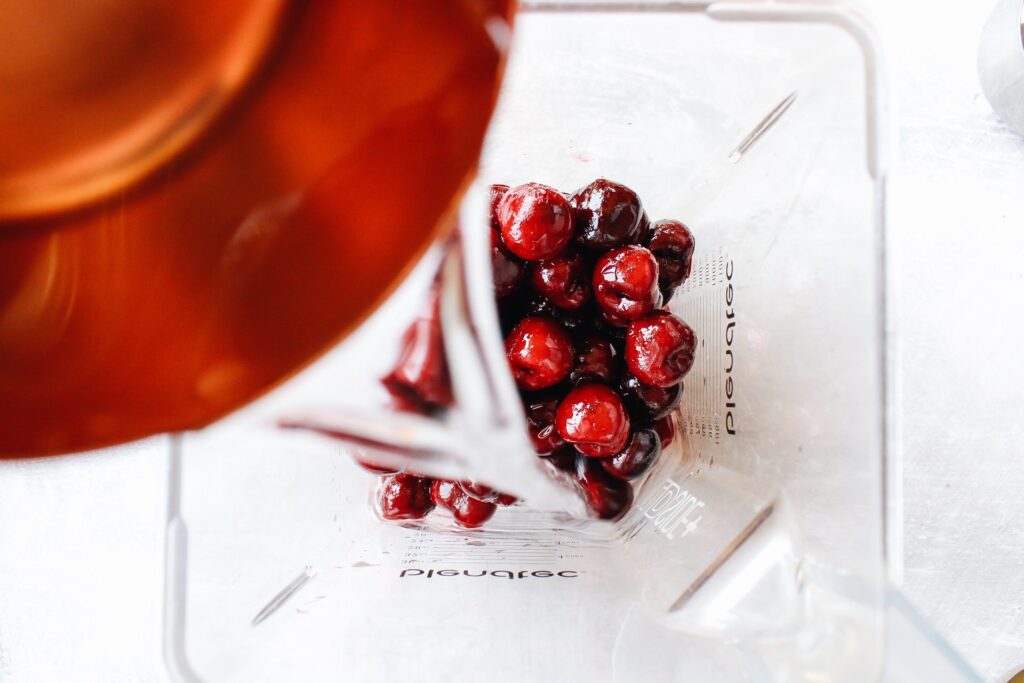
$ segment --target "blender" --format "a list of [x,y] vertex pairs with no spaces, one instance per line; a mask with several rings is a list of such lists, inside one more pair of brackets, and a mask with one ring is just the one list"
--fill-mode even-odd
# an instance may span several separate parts
[[[200,430],[155,437],[131,447],[168,460],[164,655],[174,681],[340,680],[663,681],[972,681],[978,679],[890,587],[899,580],[899,459],[894,409],[897,393],[886,254],[887,111],[882,66],[871,27],[843,2],[621,2],[546,0],[521,4],[498,103],[483,145],[476,177],[459,209],[459,239],[453,249],[432,248],[391,297],[336,347],[253,402]],[[681,436],[638,488],[635,507],[617,523],[582,519],[578,502],[545,475],[525,442],[526,428],[504,361],[490,286],[485,199],[486,185],[534,180],[569,190],[604,175],[635,187],[653,215],[678,217],[693,227],[698,245],[693,274],[670,307],[693,326],[701,342],[680,410]],[[279,428],[283,418],[358,436],[385,457],[439,476],[470,476],[523,496],[528,504],[500,510],[486,529],[467,532],[435,519],[404,525],[383,524],[372,508],[370,481],[348,457],[357,445]],[[442,274],[442,317],[457,406],[440,420],[385,415],[378,379],[438,268]],[[491,20],[486,30],[496,45],[509,38],[506,24]]]

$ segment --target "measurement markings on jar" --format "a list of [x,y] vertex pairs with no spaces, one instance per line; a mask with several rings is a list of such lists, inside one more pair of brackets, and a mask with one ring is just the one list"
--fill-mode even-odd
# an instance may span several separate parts
[[731,390],[731,380],[724,377],[725,346],[731,334],[726,328],[728,314],[726,300],[732,298],[730,281],[733,267],[731,260],[723,250],[703,255],[694,262],[692,275],[682,286],[679,314],[693,328],[699,340],[694,364],[684,381],[685,392],[682,427],[688,436],[719,444],[722,436],[722,399],[728,382]]
[[640,504],[638,508],[651,523],[656,531],[670,540],[684,537],[697,530],[703,518],[703,511],[707,504],[671,479],[666,479],[656,493]]
[[403,565],[450,562],[468,565],[544,565],[582,558],[583,554],[575,541],[549,540],[518,537],[503,538],[432,534],[418,531],[406,548],[402,561]]

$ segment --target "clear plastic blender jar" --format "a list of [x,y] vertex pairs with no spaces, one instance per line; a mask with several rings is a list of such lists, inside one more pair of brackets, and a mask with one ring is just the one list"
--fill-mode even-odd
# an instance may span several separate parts
[[[483,153],[478,181],[462,209],[462,243],[447,258],[435,251],[376,315],[337,349],[273,394],[206,430],[173,437],[170,450],[165,655],[176,681],[224,680],[753,681],[976,680],[887,586],[899,573],[898,515],[885,234],[885,106],[876,41],[858,15],[840,4],[799,2],[565,2],[528,2],[519,14],[500,102]],[[617,523],[580,520],[533,462],[502,358],[489,281],[483,190],[488,183],[537,181],[570,190],[604,175],[636,188],[652,217],[677,217],[691,225],[699,243],[692,277],[671,304],[701,339],[697,362],[687,378],[680,418],[682,436],[639,487],[635,507]],[[372,481],[347,456],[349,443],[277,428],[282,415],[298,415],[437,457],[416,461],[430,473],[471,473],[527,497],[529,504],[500,510],[486,529],[466,533],[437,518],[403,526],[382,523],[372,509]],[[443,257],[445,330],[459,406],[443,422],[380,419],[384,396],[376,381],[394,355],[397,339]]]

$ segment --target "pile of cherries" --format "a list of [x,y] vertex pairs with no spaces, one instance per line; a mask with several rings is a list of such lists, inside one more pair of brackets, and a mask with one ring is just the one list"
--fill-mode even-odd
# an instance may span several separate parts
[[[691,327],[664,308],[690,272],[695,240],[686,226],[675,220],[650,221],[637,194],[621,184],[600,178],[570,195],[537,183],[491,186],[491,251],[495,289],[510,370],[519,387],[535,452],[577,486],[593,516],[615,520],[628,510],[633,500],[632,481],[644,476],[676,434],[674,412],[681,402],[683,378],[693,364],[697,340]],[[515,503],[515,499],[475,483],[433,480],[405,472],[395,473],[366,462],[362,465],[383,475],[379,509],[386,519],[420,519],[436,506],[447,508],[462,527],[478,527],[492,516],[497,506]],[[427,413],[449,407],[452,401],[435,292],[426,313],[406,331],[397,365],[383,381],[398,409]]]

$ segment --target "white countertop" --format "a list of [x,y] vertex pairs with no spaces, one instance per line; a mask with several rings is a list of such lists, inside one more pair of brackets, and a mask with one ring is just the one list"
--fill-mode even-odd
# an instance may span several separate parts
[[909,598],[987,679],[1002,680],[1024,667],[1024,434],[1021,383],[1024,378],[1024,321],[1013,313],[1024,294],[1024,231],[1020,230],[1024,214],[1024,141],[997,120],[979,87],[975,67],[977,37],[993,3],[986,0],[893,0],[873,3],[887,34],[890,63],[901,95],[900,130],[903,166],[892,189],[901,311],[904,398],[905,590]]
[[[1000,680],[1024,665],[1024,421],[1020,387],[1024,379],[1024,324],[1017,316],[1024,288],[1024,142],[997,120],[979,90],[974,65],[976,39],[990,8],[988,0],[870,0],[887,40],[890,71],[902,101],[899,116],[903,162],[891,191],[901,316],[899,320],[903,351],[905,482],[905,590],[908,597],[987,679]],[[0,465],[0,682],[66,681],[116,683],[166,681],[159,649],[162,573],[165,458],[157,453],[122,452]]]

